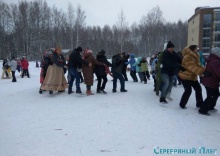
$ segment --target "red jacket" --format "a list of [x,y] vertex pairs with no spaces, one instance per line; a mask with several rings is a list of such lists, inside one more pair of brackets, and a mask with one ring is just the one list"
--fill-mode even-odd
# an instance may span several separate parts
[[28,69],[29,64],[27,60],[23,60],[21,64],[23,70],[24,69]]

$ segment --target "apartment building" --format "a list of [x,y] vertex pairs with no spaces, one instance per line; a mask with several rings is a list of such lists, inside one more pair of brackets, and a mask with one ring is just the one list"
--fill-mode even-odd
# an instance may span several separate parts
[[220,47],[220,7],[199,7],[195,9],[195,13],[194,14],[188,21],[188,35],[187,44],[188,46],[193,44],[198,45],[201,51],[203,51],[204,55],[209,54],[212,47]]

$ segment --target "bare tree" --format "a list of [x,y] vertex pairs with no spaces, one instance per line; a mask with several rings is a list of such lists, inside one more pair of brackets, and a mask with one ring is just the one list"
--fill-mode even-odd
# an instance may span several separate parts
[[74,35],[73,31],[74,33],[75,18],[74,9],[71,3],[69,3],[68,6],[68,21],[67,19],[68,23],[67,21],[69,29],[70,41],[70,48],[73,49],[74,47]]
[[76,35],[76,47],[80,45],[82,41],[81,39],[80,41],[80,37],[82,30],[82,29],[85,25],[85,23],[84,23],[86,18],[85,13],[86,12],[82,10],[80,4],[77,8],[76,15],[75,29]]
[[124,14],[122,9],[118,17],[118,21],[117,25],[119,32],[120,35],[119,40],[120,45],[121,49],[119,50],[123,51],[123,48],[125,40],[125,32],[127,28],[127,24],[125,15]]

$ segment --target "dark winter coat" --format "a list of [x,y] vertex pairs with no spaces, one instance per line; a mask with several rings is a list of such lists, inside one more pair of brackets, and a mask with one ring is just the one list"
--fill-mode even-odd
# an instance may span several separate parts
[[25,59],[24,59],[21,64],[23,70],[24,68],[25,70],[28,69],[29,64],[27,60]]
[[68,68],[75,68],[83,66],[81,65],[83,64],[88,66],[89,63],[88,62],[83,60],[80,54],[80,52],[78,52],[75,48],[71,53],[69,57],[68,66]]
[[119,73],[121,74],[123,69],[124,63],[126,62],[126,58],[120,56],[122,55],[119,54],[117,54],[113,56],[112,63],[112,72]]
[[[106,76],[107,75],[106,72],[105,66],[101,65],[95,65],[95,72],[97,76]],[[99,54],[96,56],[96,60],[105,64],[108,66],[112,67],[112,64],[109,62],[104,54]]]
[[93,72],[94,74],[93,67],[96,65],[103,65],[104,68],[104,63],[98,62],[94,57],[92,54],[93,53],[86,53],[84,57],[86,62],[91,63],[92,65],[92,67],[90,67],[84,64],[83,63],[82,68],[84,79],[84,83],[87,85],[91,85],[92,87],[93,83]]
[[165,50],[162,57],[162,66],[163,64],[161,71],[162,74],[165,73],[169,75],[170,76],[174,76],[176,72],[176,71],[179,67],[180,66],[178,62],[177,56],[175,52],[170,53],[168,50]]
[[211,54],[207,60],[207,62],[206,69],[204,73],[204,77],[202,79],[202,83],[205,85],[203,86],[209,87],[214,89],[218,89],[219,88],[220,78],[220,57],[216,56],[218,55],[212,54]]

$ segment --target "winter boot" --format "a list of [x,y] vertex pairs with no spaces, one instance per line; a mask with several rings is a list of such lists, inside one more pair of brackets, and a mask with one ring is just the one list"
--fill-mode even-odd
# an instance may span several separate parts
[[168,103],[164,97],[161,97],[160,100],[161,103],[167,104]]
[[94,95],[91,91],[92,90],[87,90],[86,92],[87,96]]
[[103,92],[99,89],[97,89],[97,93],[101,93]]
[[103,89],[100,91],[105,94],[107,94],[107,92]]

